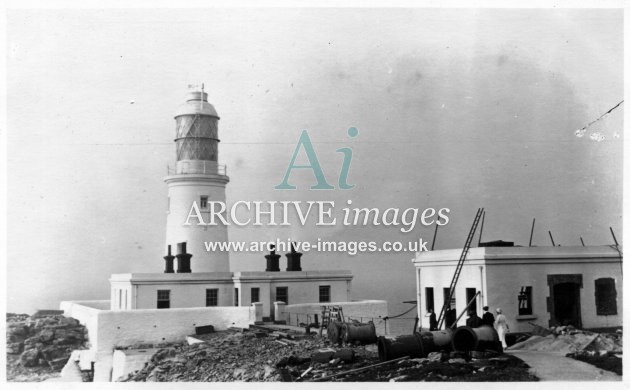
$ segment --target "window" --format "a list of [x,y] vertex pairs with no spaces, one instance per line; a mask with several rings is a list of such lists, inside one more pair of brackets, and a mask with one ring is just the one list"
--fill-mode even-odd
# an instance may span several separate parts
[[326,286],[319,286],[319,302],[330,302],[331,288],[332,287],[328,285]]
[[170,308],[170,290],[157,290],[157,308],[160,309],[165,309]]
[[259,294],[260,296],[260,290],[258,287],[254,287],[252,288],[251,289],[251,303],[255,303],[260,301]]
[[518,311],[519,315],[533,315],[532,300],[532,286],[522,286],[518,295]]
[[617,315],[617,304],[616,302],[617,294],[615,286],[615,280],[612,278],[601,278],[595,280],[595,291],[596,315]]
[[[448,299],[449,294],[450,292],[450,288],[443,288],[443,299],[445,303]],[[450,301],[450,305],[446,306],[449,307],[455,310],[456,306],[455,294],[453,294]]]
[[239,290],[240,289],[236,288],[234,290],[234,306],[239,306]]
[[207,208],[208,198],[208,196],[201,196],[200,199],[200,208],[204,209]]
[[468,316],[469,315],[473,313],[477,314],[477,303],[476,294],[477,292],[475,288],[466,288],[466,303],[467,305],[470,301],[471,302],[467,309]]
[[426,310],[429,311],[435,312],[434,303],[434,291],[433,287],[428,287],[426,288],[425,289],[425,300]]
[[206,289],[206,306],[209,307],[214,306],[218,306],[218,289]]
[[281,301],[286,303],[287,305],[288,303],[288,287],[276,287],[276,301]]

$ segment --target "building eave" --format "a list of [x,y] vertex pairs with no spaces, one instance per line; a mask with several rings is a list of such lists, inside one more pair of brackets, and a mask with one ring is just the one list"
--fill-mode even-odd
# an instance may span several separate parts
[[[466,265],[501,264],[527,264],[560,263],[607,262],[621,262],[622,247],[618,250],[613,246],[590,246],[552,247],[485,247],[471,248],[466,258]],[[418,253],[412,261],[416,267],[427,266],[455,265],[462,253],[462,249],[450,249],[448,250],[440,250]]]

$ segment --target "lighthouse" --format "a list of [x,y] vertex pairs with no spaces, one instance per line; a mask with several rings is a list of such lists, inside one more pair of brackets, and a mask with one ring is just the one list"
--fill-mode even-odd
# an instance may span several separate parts
[[164,179],[168,186],[168,199],[166,241],[166,248],[184,248],[192,257],[185,267],[178,267],[177,273],[196,272],[229,272],[229,252],[212,252],[206,250],[205,241],[228,242],[227,226],[220,223],[215,226],[199,226],[195,223],[188,225],[183,225],[195,201],[204,218],[210,212],[211,202],[226,202],[226,186],[229,181],[225,165],[219,164],[219,150],[218,125],[219,117],[215,109],[207,100],[208,95],[201,86],[201,90],[188,92],[184,103],[179,106],[175,114],[176,128],[175,136],[176,156],[176,164],[174,170],[169,169],[168,176]]

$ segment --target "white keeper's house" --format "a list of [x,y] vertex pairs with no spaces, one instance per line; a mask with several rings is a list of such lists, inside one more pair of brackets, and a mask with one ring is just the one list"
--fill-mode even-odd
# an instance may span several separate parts
[[[534,247],[510,246],[486,246],[471,248],[464,263],[451,303],[459,315],[476,294],[480,292],[470,308],[481,316],[483,306],[489,306],[492,313],[500,307],[508,320],[512,332],[531,331],[530,322],[546,327],[569,324],[584,329],[617,327],[622,325],[622,306],[623,289],[621,248],[616,246]],[[428,328],[427,309],[434,309],[438,315],[449,292],[449,286],[463,249],[419,252],[412,261],[416,271],[418,314],[424,328]],[[467,317],[463,315],[458,324],[463,326]]]

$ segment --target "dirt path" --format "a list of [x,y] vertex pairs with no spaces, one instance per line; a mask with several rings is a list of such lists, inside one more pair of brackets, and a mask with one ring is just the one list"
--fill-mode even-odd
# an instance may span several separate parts
[[520,350],[516,351],[505,351],[521,359],[531,367],[531,372],[543,381],[621,381],[622,377],[612,372],[600,369],[592,365],[576,360],[567,357],[562,354],[551,352],[529,351]]

